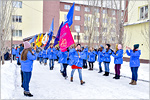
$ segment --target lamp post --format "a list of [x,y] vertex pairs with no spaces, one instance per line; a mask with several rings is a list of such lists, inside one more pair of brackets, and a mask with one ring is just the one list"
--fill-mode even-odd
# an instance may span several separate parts
[[78,29],[80,28],[76,29],[76,31],[78,35],[77,34],[78,40],[78,45],[79,43],[79,37],[80,29]]

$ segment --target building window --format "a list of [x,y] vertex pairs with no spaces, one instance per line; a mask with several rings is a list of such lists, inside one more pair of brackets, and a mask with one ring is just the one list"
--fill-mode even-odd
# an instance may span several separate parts
[[90,12],[90,8],[89,7],[85,7],[85,12]]
[[84,26],[84,29],[85,31],[88,30],[88,26]]
[[103,28],[103,32],[107,32],[107,28]]
[[94,36],[94,41],[99,41],[99,37],[98,36]]
[[74,31],[75,30],[79,29],[80,31],[80,26],[79,25],[75,25],[74,27]]
[[80,16],[75,16],[75,20],[80,20]]
[[95,10],[95,12],[99,13],[99,9],[97,8],[93,9]]
[[103,19],[103,23],[107,23],[107,19]]
[[90,38],[88,36],[84,36],[84,40],[88,40]]
[[125,15],[123,14],[125,13],[121,12],[121,16]]
[[70,9],[70,5],[64,5],[64,9],[67,10],[69,10]]
[[13,1],[13,7],[16,8],[22,8],[22,1]]
[[113,10],[112,13],[112,15],[115,15],[115,10]]
[[22,37],[22,30],[14,30],[12,31],[13,33],[13,37]]
[[141,7],[140,10],[140,19],[144,19],[148,18],[148,6],[143,6],[145,7]]
[[85,21],[90,21],[90,17],[85,16]]
[[111,23],[114,24],[116,23],[116,20],[115,19],[111,19]]
[[107,10],[105,8],[103,11],[103,14],[106,14],[107,12]]
[[22,16],[17,16],[14,15],[12,16],[13,20],[12,18],[13,22],[22,22]]
[[80,11],[80,6],[75,6],[75,10],[78,11]]
[[67,15],[65,13],[64,15],[64,20],[68,19],[67,18]]

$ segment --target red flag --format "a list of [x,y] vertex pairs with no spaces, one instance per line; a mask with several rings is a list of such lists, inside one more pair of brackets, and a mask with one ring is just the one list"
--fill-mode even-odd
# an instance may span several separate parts
[[67,22],[62,28],[61,30],[59,42],[60,50],[63,52],[65,52],[69,46],[70,46],[75,43],[74,42],[69,26]]

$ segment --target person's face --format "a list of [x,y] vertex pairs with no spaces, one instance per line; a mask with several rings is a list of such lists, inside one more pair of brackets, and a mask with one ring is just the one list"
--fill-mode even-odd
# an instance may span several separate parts
[[53,45],[50,45],[50,47],[53,47]]
[[106,46],[105,46],[107,50],[108,48],[107,44]]
[[81,49],[81,46],[79,45],[78,44],[77,49]]

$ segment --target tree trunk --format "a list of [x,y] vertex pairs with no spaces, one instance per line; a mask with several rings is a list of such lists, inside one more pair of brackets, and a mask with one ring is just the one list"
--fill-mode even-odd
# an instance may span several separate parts
[[100,18],[100,28],[99,41],[99,46],[102,42],[102,38],[103,26],[103,0],[101,0],[101,5]]

